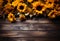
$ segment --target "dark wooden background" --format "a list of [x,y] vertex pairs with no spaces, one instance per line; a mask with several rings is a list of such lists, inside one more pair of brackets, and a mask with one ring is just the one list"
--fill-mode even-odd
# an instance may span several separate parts
[[16,23],[11,23],[5,20],[0,20],[0,41],[59,41],[60,37],[60,22],[56,20],[53,21],[49,19],[43,18],[42,18],[38,20],[27,20],[24,22],[20,22],[18,19]]

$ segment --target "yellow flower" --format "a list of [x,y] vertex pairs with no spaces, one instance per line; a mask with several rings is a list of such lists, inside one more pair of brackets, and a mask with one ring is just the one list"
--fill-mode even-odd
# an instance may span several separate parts
[[5,0],[9,3],[11,3],[12,0]]
[[20,3],[25,1],[21,0],[14,0],[14,2],[12,2],[12,5],[15,7]]
[[27,0],[27,2],[31,3],[33,0]]
[[12,2],[12,6],[16,7],[20,1],[19,0],[15,0]]
[[8,15],[8,19],[11,23],[12,22],[16,21],[16,19],[14,15],[15,14],[9,13]]
[[20,20],[22,21],[26,19],[26,18],[24,14],[20,14],[19,17]]
[[26,8],[27,10],[27,5],[24,3],[19,3],[17,7],[17,10],[20,12],[25,12]]
[[24,2],[24,0],[19,0],[20,2]]
[[3,0],[0,0],[0,2],[3,2]]
[[5,8],[3,9],[7,15],[8,14],[11,13],[9,12],[15,8],[13,7],[12,6],[10,3],[8,3],[4,6]]
[[38,1],[33,3],[32,3],[34,11],[38,13],[38,14],[42,14],[42,13],[46,8],[45,9],[44,4]]
[[48,8],[53,8],[54,6],[54,0],[46,0],[46,2],[45,7]]
[[3,7],[8,8],[12,7],[11,6],[11,5],[12,4],[8,3]]
[[27,2],[32,3],[32,2],[41,1],[39,0],[27,0]]
[[33,12],[32,11],[32,9],[28,7],[27,6],[27,10],[24,12],[29,13]]
[[53,18],[55,18],[57,14],[57,12],[54,8],[54,10],[50,10],[52,11],[48,14],[48,17]]
[[1,7],[4,1],[2,0],[0,0],[0,5]]
[[60,11],[57,11],[56,15],[59,16],[60,16]]

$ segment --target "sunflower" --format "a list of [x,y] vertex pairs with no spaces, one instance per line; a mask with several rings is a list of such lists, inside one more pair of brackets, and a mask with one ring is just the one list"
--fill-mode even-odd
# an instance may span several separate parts
[[28,7],[27,8],[25,12],[27,13],[31,13],[32,12],[32,8]]
[[27,2],[31,3],[33,0],[27,0]]
[[0,0],[0,2],[3,2],[3,0]]
[[25,2],[22,0],[14,0],[12,3],[12,4],[15,8],[18,4],[18,3]]
[[11,7],[11,5],[12,4],[8,3],[4,6],[6,9]]
[[20,14],[19,17],[20,20],[22,21],[26,19],[26,18],[24,14]]
[[3,1],[4,0],[0,0],[0,9],[2,7]]
[[32,2],[41,1],[39,0],[27,0],[27,2],[32,3]]
[[20,12],[25,12],[26,8],[27,10],[27,5],[24,3],[19,3],[17,7],[17,10]]
[[5,1],[1,0],[0,0],[0,5]]
[[5,0],[9,3],[10,3],[15,0]]
[[46,0],[45,6],[46,8],[50,8],[54,7],[54,0]]
[[19,0],[15,0],[12,2],[12,6],[16,7],[20,1]]
[[48,14],[48,17],[53,18],[55,18],[57,14],[57,12],[54,8],[54,10],[50,10],[52,11]]
[[13,13],[12,15],[11,11],[8,15],[8,19],[11,23],[12,22],[16,21],[16,19],[14,15]]
[[54,7],[59,11],[60,11],[60,4],[58,4]]
[[20,0],[20,2],[24,2],[24,0]]
[[57,11],[57,14],[55,15],[60,16],[60,11]]
[[2,10],[5,11],[6,14],[8,14],[15,8],[9,3],[4,6],[5,8]]
[[44,4],[38,1],[33,3],[32,3],[34,11],[35,12],[39,14],[42,14],[43,10],[44,12],[46,8],[45,9]]

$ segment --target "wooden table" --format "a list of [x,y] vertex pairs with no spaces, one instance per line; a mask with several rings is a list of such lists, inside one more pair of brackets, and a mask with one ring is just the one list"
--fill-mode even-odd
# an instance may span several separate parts
[[[2,21],[0,20],[0,35],[1,37],[0,40],[2,40],[3,41],[5,39],[7,41],[13,40],[13,41],[58,41],[57,37],[58,38],[58,36],[60,36],[60,34],[59,34],[59,27],[60,27],[60,23],[58,21],[55,21],[55,22],[48,19],[43,19],[42,17],[41,19],[38,20],[27,20],[25,22],[20,22],[20,20],[17,20],[17,22],[16,23],[9,23],[8,21],[4,21],[3,20]],[[10,40],[7,40],[7,37],[9,37],[8,39],[10,39]],[[6,38],[3,38],[3,37],[6,37]]]

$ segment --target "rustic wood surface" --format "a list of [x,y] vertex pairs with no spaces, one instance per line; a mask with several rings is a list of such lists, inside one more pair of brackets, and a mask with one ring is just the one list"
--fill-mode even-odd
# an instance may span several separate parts
[[[58,41],[58,39],[56,38],[60,37],[59,31],[60,33],[59,26],[60,28],[60,23],[57,21],[54,22],[48,19],[40,19],[38,20],[27,20],[24,22],[20,22],[18,19],[16,23],[10,23],[7,21],[1,21],[0,19],[0,38],[1,36],[0,40],[3,41],[5,40],[4,39],[6,40],[4,41],[10,41],[10,40],[15,41]],[[5,38],[1,38],[3,37],[7,37]],[[7,38],[8,36],[10,38]],[[15,38],[14,39],[14,37],[15,37]],[[18,37],[18,38],[17,39],[17,37]],[[8,40],[7,40],[7,39],[8,39]]]

